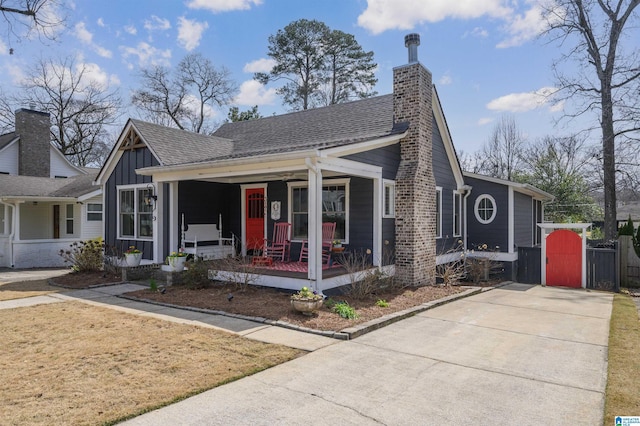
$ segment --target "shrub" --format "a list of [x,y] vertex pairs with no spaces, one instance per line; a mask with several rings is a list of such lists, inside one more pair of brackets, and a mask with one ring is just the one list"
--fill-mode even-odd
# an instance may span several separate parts
[[354,308],[350,306],[347,302],[337,302],[333,307],[333,311],[343,318],[350,319],[357,319],[358,316]]
[[182,273],[182,284],[189,288],[195,289],[206,288],[210,283],[208,276],[208,271],[211,263],[203,261],[192,261],[187,262],[186,269]]
[[630,215],[627,223],[623,225],[619,228],[618,233],[619,236],[624,235],[633,236],[634,234],[634,225]]
[[104,261],[104,244],[102,238],[97,238],[95,239],[71,243],[69,250],[60,250],[59,255],[63,258],[65,263],[70,263],[71,267],[74,272],[90,272],[99,271],[102,269]]

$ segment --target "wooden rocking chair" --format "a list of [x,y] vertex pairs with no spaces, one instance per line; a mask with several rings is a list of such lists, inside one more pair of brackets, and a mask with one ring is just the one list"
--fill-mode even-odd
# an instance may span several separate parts
[[[336,225],[336,222],[327,222],[322,224],[322,259],[324,264],[329,264],[331,253],[332,244],[334,237]],[[308,261],[308,240],[303,240],[301,248],[299,262]]]
[[273,239],[264,241],[264,247],[263,256],[282,261],[289,260],[290,253],[290,234],[291,224],[287,222],[279,222],[274,224]]

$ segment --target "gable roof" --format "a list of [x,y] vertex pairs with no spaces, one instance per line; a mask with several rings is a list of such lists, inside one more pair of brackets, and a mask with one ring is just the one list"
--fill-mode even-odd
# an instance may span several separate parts
[[525,194],[530,195],[531,197],[545,201],[552,201],[556,198],[551,194],[529,184],[519,183],[503,179],[467,172],[463,172],[464,176],[474,179],[482,180],[511,187],[516,191]]
[[0,175],[0,198],[76,198],[89,193],[95,192],[97,188],[92,184],[97,174],[82,174],[66,178],[55,178],[24,176]]
[[4,149],[7,146],[18,139],[18,136],[14,133],[16,132],[11,132],[1,135],[0,136],[0,150]]

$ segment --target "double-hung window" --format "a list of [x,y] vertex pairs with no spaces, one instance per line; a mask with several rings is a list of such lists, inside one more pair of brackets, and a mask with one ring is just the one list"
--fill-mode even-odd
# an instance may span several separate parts
[[[348,202],[349,180],[342,179],[338,180],[327,181],[323,184],[322,195],[322,222],[336,222],[336,226],[334,238],[348,243],[348,225],[349,211]],[[308,187],[306,182],[294,182],[289,184],[290,208],[290,216],[292,224],[292,239],[297,240],[306,239],[308,236]]]
[[391,218],[395,217],[395,181],[385,180],[384,183],[384,206],[383,217],[387,218]]
[[119,237],[125,239],[149,239],[153,237],[153,207],[147,201],[152,194],[152,190],[145,187],[124,187],[119,189],[118,206],[119,228]]
[[74,205],[72,204],[66,204],[66,220],[65,218],[66,226],[66,234],[69,235],[73,235],[74,233]]
[[102,221],[103,213],[102,214],[103,206],[101,203],[88,203],[87,206],[87,221]]

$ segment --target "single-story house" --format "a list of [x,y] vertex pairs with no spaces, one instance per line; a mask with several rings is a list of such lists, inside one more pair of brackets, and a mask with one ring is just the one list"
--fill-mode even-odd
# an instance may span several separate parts
[[102,188],[92,185],[97,173],[72,165],[50,141],[50,114],[28,109],[18,109],[15,114],[15,131],[0,136],[0,267],[26,268],[64,266],[64,259],[59,256],[60,249],[67,249],[74,242],[103,236],[103,213]]
[[[109,245],[136,246],[142,250],[148,262],[162,262],[167,255],[181,246],[183,225],[218,223],[222,238],[235,238],[242,254],[251,253],[272,235],[276,222],[291,223],[291,258],[296,259],[303,242],[309,246],[306,274],[303,279],[267,276],[259,277],[258,284],[297,289],[304,284],[321,291],[345,284],[344,278],[330,276],[322,259],[322,222],[336,222],[335,237],[351,251],[370,252],[372,264],[387,269],[408,284],[434,284],[436,264],[452,261],[450,250],[462,242],[466,248],[471,232],[483,226],[469,223],[468,199],[475,191],[462,173],[431,73],[417,59],[418,34],[405,36],[405,45],[409,50],[409,63],[393,70],[393,93],[331,106],[253,120],[224,124],[212,135],[202,135],[132,119],[128,121],[95,181],[102,186],[105,199],[105,240]],[[531,227],[535,203],[529,202],[531,211],[524,226]],[[515,191],[533,198],[543,194],[533,191]],[[496,195],[496,202],[509,202],[509,195],[503,199]],[[505,225],[521,226],[505,217]],[[506,204],[495,208],[500,212],[509,210]],[[507,195],[513,186],[505,185]]]

